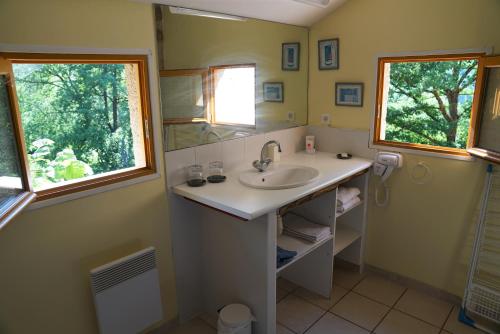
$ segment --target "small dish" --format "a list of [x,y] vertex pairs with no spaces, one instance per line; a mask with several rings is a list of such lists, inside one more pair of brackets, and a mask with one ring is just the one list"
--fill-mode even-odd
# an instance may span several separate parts
[[208,176],[207,179],[209,183],[220,183],[225,181],[226,180],[226,176],[222,175],[210,175],[212,176]]
[[204,179],[192,179],[187,181],[188,186],[193,187],[200,187],[206,184],[207,181]]
[[352,155],[348,153],[346,158],[344,155],[343,157],[341,153],[340,153],[336,155],[337,159],[345,160],[353,158],[352,157]]

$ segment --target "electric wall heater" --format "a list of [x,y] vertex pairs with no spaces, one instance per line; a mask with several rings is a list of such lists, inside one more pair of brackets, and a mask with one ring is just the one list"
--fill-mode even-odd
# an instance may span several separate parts
[[105,334],[135,334],[162,320],[162,311],[158,273],[156,266],[155,249],[151,247],[94,269],[90,271],[90,277],[100,333]]

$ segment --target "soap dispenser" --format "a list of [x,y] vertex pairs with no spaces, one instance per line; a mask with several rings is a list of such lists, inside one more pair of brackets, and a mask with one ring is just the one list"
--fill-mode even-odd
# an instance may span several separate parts
[[277,162],[280,161],[280,157],[279,146],[276,144],[269,144],[267,150],[267,157],[273,161],[273,162]]

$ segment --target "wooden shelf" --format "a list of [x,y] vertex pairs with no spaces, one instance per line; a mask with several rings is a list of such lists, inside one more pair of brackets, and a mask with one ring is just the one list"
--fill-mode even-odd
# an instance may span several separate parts
[[345,211],[340,213],[336,212],[336,218],[338,218],[347,213],[363,204],[363,200],[361,200],[361,201],[352,207]]
[[337,223],[336,227],[335,240],[335,244],[334,255],[336,255],[361,237],[361,233],[352,228],[349,227],[342,224]]
[[282,248],[291,251],[296,251],[297,254],[291,261],[279,268],[277,268],[277,273],[286,268],[327,242],[333,238],[333,235],[315,243],[312,243],[304,240],[283,234],[278,237],[277,241],[277,245]]

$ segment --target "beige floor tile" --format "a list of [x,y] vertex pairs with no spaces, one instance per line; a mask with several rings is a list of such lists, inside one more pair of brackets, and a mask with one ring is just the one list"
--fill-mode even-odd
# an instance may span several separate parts
[[409,289],[397,303],[395,308],[422,320],[441,328],[444,324],[452,308],[452,304],[442,300],[420,292],[410,289]]
[[285,279],[280,277],[277,281],[277,288],[279,288],[284,290],[288,292],[291,292],[298,288],[299,287],[295,284]]
[[443,330],[439,333],[442,334],[453,334],[447,331]]
[[215,334],[216,330],[211,327],[206,323],[202,320],[197,318],[185,324],[178,327],[173,330],[168,332],[168,334]]
[[276,334],[294,334],[294,333],[285,327],[279,324],[277,324],[276,329]]
[[218,315],[215,315],[204,313],[198,317],[210,326],[215,329],[217,329]]
[[354,291],[362,295],[382,303],[389,306],[393,306],[401,295],[405,292],[405,287],[395,283],[392,281],[379,276],[378,275],[370,274],[359,283],[353,290]]
[[342,287],[349,290],[353,288],[357,284],[365,277],[365,274],[361,274],[357,271],[340,267],[335,267],[333,275],[333,283]]
[[290,294],[277,305],[277,321],[295,332],[300,334],[305,332],[309,327],[323,315],[325,311],[318,307],[292,294]]
[[303,288],[299,288],[293,292],[294,294],[301,297],[305,299],[311,303],[325,310],[329,309],[335,304],[344,296],[349,292],[342,287],[334,284],[330,298],[326,298]]
[[483,332],[462,323],[458,320],[459,311],[459,307],[455,306],[454,305],[453,310],[445,324],[444,329],[454,334],[478,334],[483,333]]
[[373,330],[383,317],[390,309],[386,306],[376,302],[355,293],[350,292],[335,305],[330,311],[331,312],[356,324],[368,330]]
[[276,300],[277,304],[279,302],[289,294],[290,293],[283,289],[278,287],[276,290]]
[[375,334],[439,334],[440,329],[396,310],[391,310],[389,314],[385,318],[382,322],[375,330]]
[[306,334],[328,334],[332,333],[347,334],[368,334],[369,332],[345,320],[330,313],[327,313],[306,332]]

